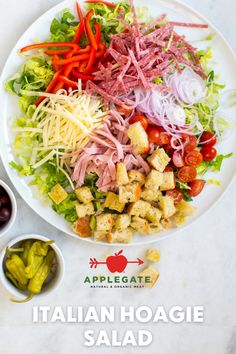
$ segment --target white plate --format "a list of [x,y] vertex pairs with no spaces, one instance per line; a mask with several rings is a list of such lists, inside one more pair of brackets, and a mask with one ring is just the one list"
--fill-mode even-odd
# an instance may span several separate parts
[[[20,114],[17,104],[17,98],[9,94],[5,93],[3,84],[5,80],[17,71],[23,59],[19,57],[17,53],[20,48],[34,41],[35,37],[40,41],[45,40],[48,36],[51,21],[59,12],[66,8],[74,9],[75,0],[67,0],[54,7],[39,18],[29,28],[22,36],[13,49],[6,63],[1,76],[0,95],[0,114],[1,118],[0,141],[0,150],[3,162],[7,172],[12,182],[24,200],[28,203],[30,207],[44,219],[51,224],[68,235],[81,239],[71,231],[71,226],[60,216],[53,211],[50,206],[46,207],[40,200],[34,197],[32,189],[27,184],[27,179],[19,176],[16,171],[9,166],[9,162],[14,159],[11,146],[12,139],[12,135],[10,127],[10,117]],[[232,50],[219,32],[204,18],[191,8],[176,0],[154,0],[150,1],[138,0],[135,5],[148,5],[152,14],[157,16],[161,13],[167,13],[171,20],[192,22],[199,23],[208,23],[210,28],[206,30],[177,28],[178,33],[186,34],[188,39],[192,40],[204,38],[211,33],[216,33],[213,42],[198,43],[197,45],[202,48],[212,45],[214,49],[214,57],[216,61],[215,71],[220,73],[222,81],[226,83],[227,89],[233,89],[236,81],[236,59]],[[235,173],[235,157],[225,161],[221,172],[213,176],[222,182],[220,188],[213,185],[208,185],[200,196],[193,202],[197,209],[197,213],[181,230],[205,213],[222,195],[232,180]],[[131,245],[144,244],[160,240],[164,238],[172,236],[177,233],[178,229],[172,229],[164,233],[157,235],[145,236],[135,235]],[[225,153],[234,152],[234,157],[236,152],[236,141],[233,133],[230,138],[218,147],[219,153]],[[91,242],[95,242],[87,237],[84,241]]]

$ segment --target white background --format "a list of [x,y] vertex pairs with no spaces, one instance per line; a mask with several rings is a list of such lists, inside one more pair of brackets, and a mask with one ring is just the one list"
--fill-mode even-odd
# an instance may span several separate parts
[[[85,275],[94,275],[94,271],[90,271],[88,265],[90,256],[102,259],[106,254],[120,250],[87,244],[65,236],[39,218],[23,201],[18,198],[18,219],[13,229],[0,242],[0,247],[4,246],[8,239],[23,233],[40,233],[56,240],[64,253],[66,265],[66,276],[60,289],[45,298],[34,300],[30,303],[21,305],[8,302],[9,294],[0,286],[0,354],[72,354],[126,352],[132,353],[147,352],[151,354],[236,354],[236,256],[236,224],[235,213],[236,185],[235,181],[218,204],[205,216],[185,231],[179,233],[177,237],[156,244],[161,249],[161,261],[158,266],[161,276],[156,286],[152,289],[129,290],[113,289],[92,289],[82,283]],[[153,309],[160,304],[168,308],[174,305],[203,305],[205,309],[205,321],[203,325],[189,324],[131,324],[121,325],[118,320],[116,324],[32,324],[32,309],[33,305],[51,306],[60,305],[88,306],[115,305],[118,309],[119,305],[150,305]],[[6,0],[0,0],[0,38],[1,45],[0,68],[2,68],[10,50],[23,32],[36,18],[59,1],[55,0]],[[89,348],[84,348],[83,331],[91,327],[96,331],[106,328],[108,330],[117,329],[121,335],[124,330],[131,328],[135,331],[142,328],[151,330],[154,338],[149,348]],[[236,2],[232,0],[186,0],[185,2],[201,12],[220,29],[236,51],[235,15],[236,11]],[[125,249],[125,253],[129,258],[144,257],[146,247],[133,247]],[[7,182],[8,180],[0,163],[0,178]],[[133,274],[137,270],[129,266],[128,273]],[[102,274],[103,270],[98,269],[98,273]]]

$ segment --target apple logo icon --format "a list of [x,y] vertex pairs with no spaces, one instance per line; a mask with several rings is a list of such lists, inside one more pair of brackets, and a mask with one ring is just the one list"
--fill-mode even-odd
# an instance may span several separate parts
[[107,267],[111,273],[118,272],[120,273],[124,271],[128,263],[128,262],[127,258],[123,255],[122,254],[123,250],[121,250],[117,253],[114,254],[116,255],[109,256],[106,260]]

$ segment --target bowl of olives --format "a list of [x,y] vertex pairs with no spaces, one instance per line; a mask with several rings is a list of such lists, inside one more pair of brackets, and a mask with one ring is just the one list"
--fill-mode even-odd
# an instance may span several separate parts
[[12,226],[16,218],[17,206],[15,197],[9,186],[4,182],[0,179],[0,237],[1,237],[7,233]]

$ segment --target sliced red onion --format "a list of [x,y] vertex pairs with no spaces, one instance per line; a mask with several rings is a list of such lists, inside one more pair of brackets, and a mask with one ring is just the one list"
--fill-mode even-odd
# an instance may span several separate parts
[[165,109],[165,113],[170,122],[178,126],[184,126],[186,122],[186,115],[184,109],[180,106],[176,104],[171,104],[173,105],[166,106]]
[[171,87],[176,100],[183,104],[187,104],[192,105],[200,102],[206,97],[207,89],[205,84],[202,78],[193,70],[189,67],[187,67],[181,72],[176,72],[170,76],[165,78],[165,83],[166,81],[167,86]]

